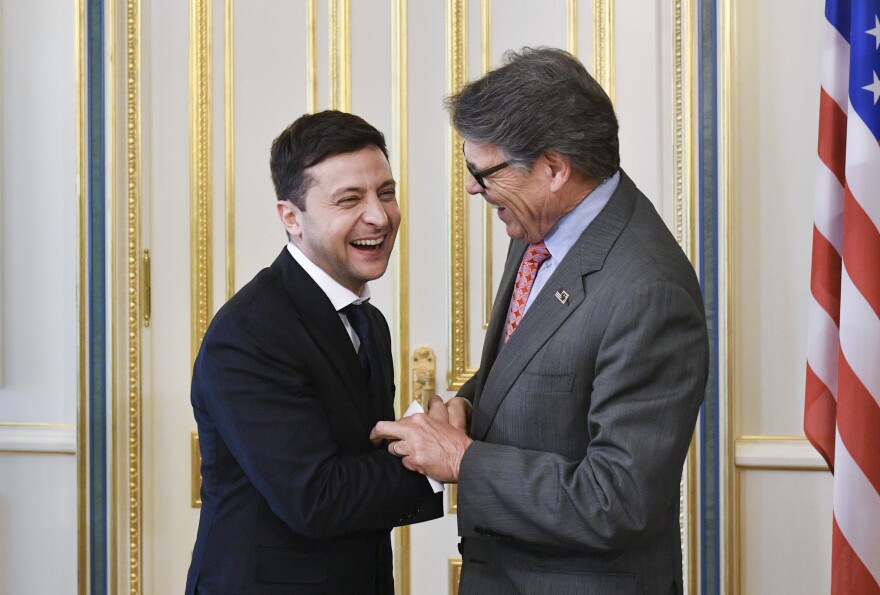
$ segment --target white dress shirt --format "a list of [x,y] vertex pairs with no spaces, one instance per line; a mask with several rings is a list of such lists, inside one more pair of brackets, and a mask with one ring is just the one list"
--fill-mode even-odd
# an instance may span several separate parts
[[296,261],[316,283],[327,296],[338,313],[353,344],[356,351],[360,348],[360,341],[346,315],[339,311],[350,304],[360,304],[369,300],[370,296],[369,284],[365,284],[360,296],[351,291],[339,283],[326,272],[314,263],[296,246],[290,241],[287,246],[288,251]]

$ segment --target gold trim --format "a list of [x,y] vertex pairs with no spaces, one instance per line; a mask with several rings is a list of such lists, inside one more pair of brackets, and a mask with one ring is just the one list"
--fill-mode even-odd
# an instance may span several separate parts
[[142,591],[141,558],[141,536],[140,529],[142,505],[141,478],[141,335],[139,303],[140,218],[141,214],[140,195],[140,63],[140,0],[127,0],[126,13],[126,55],[127,105],[126,109],[127,211],[128,319],[128,512],[129,559],[128,568],[130,593],[137,594]]
[[231,298],[235,292],[235,211],[234,136],[234,0],[224,0],[224,63],[225,75],[224,79],[225,153],[225,202],[226,218],[225,222],[226,240],[226,298]]
[[[482,256],[483,260],[484,304],[482,325],[484,330],[488,328],[493,304],[494,285],[493,274],[493,229],[494,211],[489,203],[484,203],[482,212],[483,226]],[[481,49],[482,69],[483,75],[491,69],[491,0],[481,0]]]
[[457,484],[448,484],[449,491],[447,510],[450,513],[457,514]]
[[351,82],[350,0],[330,0],[330,77],[331,81],[330,90],[330,99],[331,109],[349,112],[351,108]]
[[459,590],[462,566],[462,557],[448,557],[449,571],[449,591],[450,595],[458,595]]
[[[408,27],[407,0],[392,0],[392,102],[394,127],[393,132],[395,150],[394,156],[397,173],[397,188],[401,222],[398,233],[397,268],[399,325],[398,330],[398,379],[399,395],[397,416],[401,417],[412,401],[410,363],[410,333],[409,240],[408,159]],[[402,526],[396,530],[395,572],[399,593],[409,595],[411,587],[411,567],[410,526]]]
[[142,296],[143,324],[145,328],[149,328],[151,323],[151,306],[152,302],[151,287],[151,253],[149,249],[144,249],[143,251],[141,275],[142,281],[141,285],[142,289]]
[[191,185],[191,224],[190,228],[191,256],[191,357],[194,362],[212,313],[211,293],[212,283],[212,239],[211,228],[212,220],[211,113],[211,0],[191,0],[190,73]]
[[202,481],[201,470],[201,462],[199,436],[197,431],[191,431],[191,453],[191,506],[194,508],[200,508],[202,504],[200,496],[200,490]]
[[[675,178],[674,185],[676,238],[692,264],[697,267],[696,232],[696,173],[697,169],[696,134],[696,45],[694,41],[697,30],[695,3],[691,0],[676,0],[674,4],[674,142]],[[687,475],[682,497],[682,511],[687,513],[687,534],[683,536],[687,545],[688,567],[688,593],[696,593],[699,567],[698,514],[698,488],[697,441],[695,436],[690,443],[686,463]]]
[[316,0],[306,0],[306,25],[307,47],[307,103],[309,112],[314,114],[317,110],[317,36],[316,32],[317,24],[317,17]]
[[731,49],[735,33],[735,26],[731,0],[723,0],[721,4],[720,39],[721,58],[720,95],[720,128],[722,136],[720,140],[719,205],[719,216],[718,227],[720,251],[718,262],[724,286],[719,288],[719,295],[724,296],[724,303],[719,305],[719,343],[721,347],[720,362],[727,368],[719,371],[719,385],[727,388],[718,409],[728,417],[721,426],[726,434],[721,438],[726,450],[722,491],[726,498],[726,503],[722,503],[721,517],[724,524],[724,534],[721,541],[725,550],[721,558],[726,562],[722,572],[722,583],[727,593],[740,593],[740,566],[741,526],[739,516],[740,489],[735,461],[735,438],[738,432],[736,420],[738,413],[736,402],[734,336],[731,326],[733,297],[732,293],[735,277],[731,255],[731,240],[734,234],[734,222],[731,217],[731,183],[733,175],[733,140],[731,136],[733,111],[731,103],[732,79],[734,63]]
[[614,68],[614,0],[594,0],[593,6],[594,28],[594,70],[595,78],[605,90],[613,103],[615,99]]
[[802,442],[807,440],[806,436],[792,435],[742,435],[737,438],[735,442],[790,442],[795,441]]
[[118,183],[117,98],[117,11],[116,0],[106,0],[107,15],[105,31],[108,63],[107,82],[107,97],[110,152],[107,156],[110,181],[109,185],[108,226],[110,240],[107,246],[107,255],[110,270],[108,286],[108,303],[110,327],[108,338],[107,353],[111,354],[109,371],[110,377],[110,427],[109,505],[108,531],[109,535],[108,586],[110,592],[118,593],[119,567],[118,525],[120,518],[119,484],[117,480],[119,469],[119,404],[118,391],[119,371],[117,367],[118,313],[120,305],[118,287],[119,282],[117,261],[119,232],[118,211],[119,192]]
[[577,10],[577,0],[567,0],[567,46],[568,50],[572,55],[577,56],[578,52]]
[[[469,352],[468,339],[468,264],[467,241],[468,234],[467,197],[465,190],[466,171],[461,149],[461,139],[454,129],[450,126],[450,271],[451,299],[449,353],[448,390],[457,390],[476,372],[476,368],[467,368]],[[466,75],[466,53],[465,40],[467,28],[465,0],[446,0],[447,78],[447,91],[450,95],[462,88]]]
[[77,535],[78,593],[84,595],[89,591],[90,584],[88,571],[90,558],[88,547],[88,478],[87,455],[88,436],[87,415],[87,375],[86,368],[87,356],[87,269],[86,258],[87,250],[86,239],[87,227],[86,216],[87,168],[85,130],[86,91],[87,87],[85,64],[85,0],[75,0],[74,44],[76,109],[75,117],[77,220],[77,239],[78,319],[77,434]]

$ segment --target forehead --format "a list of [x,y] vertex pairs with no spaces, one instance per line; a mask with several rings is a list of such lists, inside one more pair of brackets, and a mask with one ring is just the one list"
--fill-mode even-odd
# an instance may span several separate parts
[[328,157],[307,170],[313,179],[313,185],[324,185],[353,184],[370,186],[383,183],[392,178],[390,164],[381,150],[376,145],[370,145],[356,151],[336,154]]
[[483,164],[484,162],[496,160],[503,156],[503,152],[495,145],[486,143],[486,144],[466,140],[463,144],[463,150],[466,160],[472,164]]

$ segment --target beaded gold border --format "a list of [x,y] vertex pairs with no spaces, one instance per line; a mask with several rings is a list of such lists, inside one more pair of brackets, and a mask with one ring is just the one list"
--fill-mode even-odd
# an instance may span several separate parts
[[142,501],[141,474],[141,346],[139,273],[141,238],[140,161],[140,0],[127,0],[125,29],[126,33],[126,136],[127,194],[128,344],[128,503],[129,591],[134,594],[142,592],[141,557],[141,523]]
[[594,76],[606,92],[613,103],[615,99],[614,68],[614,60],[615,56],[614,45],[614,0],[594,0],[593,5],[594,31]]
[[331,31],[330,40],[330,104],[332,109],[349,112],[351,108],[351,75],[350,16],[350,0],[330,0],[330,27]]
[[190,195],[191,325],[191,358],[194,362],[212,314],[212,235],[211,231],[212,217],[212,141],[211,44],[211,0],[190,0],[190,129],[191,136],[190,183]]
[[[468,259],[467,242],[468,234],[467,197],[465,192],[466,170],[461,148],[461,139],[450,125],[449,131],[450,183],[449,222],[450,238],[450,277],[451,301],[449,345],[449,369],[447,377],[448,390],[457,390],[476,372],[476,368],[466,366],[469,358],[468,307]],[[465,38],[467,29],[465,0],[446,0],[446,12],[447,94],[453,94],[463,87],[466,76],[466,53]]]

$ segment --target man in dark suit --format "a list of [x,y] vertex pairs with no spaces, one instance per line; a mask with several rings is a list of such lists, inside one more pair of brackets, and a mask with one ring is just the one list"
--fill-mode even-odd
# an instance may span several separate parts
[[194,367],[191,399],[199,433],[202,462],[201,515],[186,593],[341,593],[393,595],[391,527],[440,517],[443,504],[424,476],[405,469],[397,458],[369,440],[370,429],[380,420],[392,420],[394,391],[390,331],[382,314],[370,304],[368,283],[385,273],[401,218],[383,134],[355,115],[329,111],[299,118],[272,143],[271,166],[279,216],[290,240],[272,265],[247,284],[217,313],[205,335]]
[[558,49],[528,49],[507,56],[506,64],[465,87],[448,101],[453,124],[464,140],[463,149],[471,175],[466,189],[495,207],[512,241],[488,329],[478,372],[446,407],[459,418],[468,401],[473,405],[469,434],[438,421],[439,397],[431,403],[430,415],[377,424],[373,436],[396,440],[389,447],[410,468],[458,485],[458,526],[464,554],[460,593],[659,594],[683,592],[679,517],[679,487],[683,465],[708,377],[708,342],[701,291],[692,267],[651,203],[619,167],[618,126],[609,97],[574,57]]

